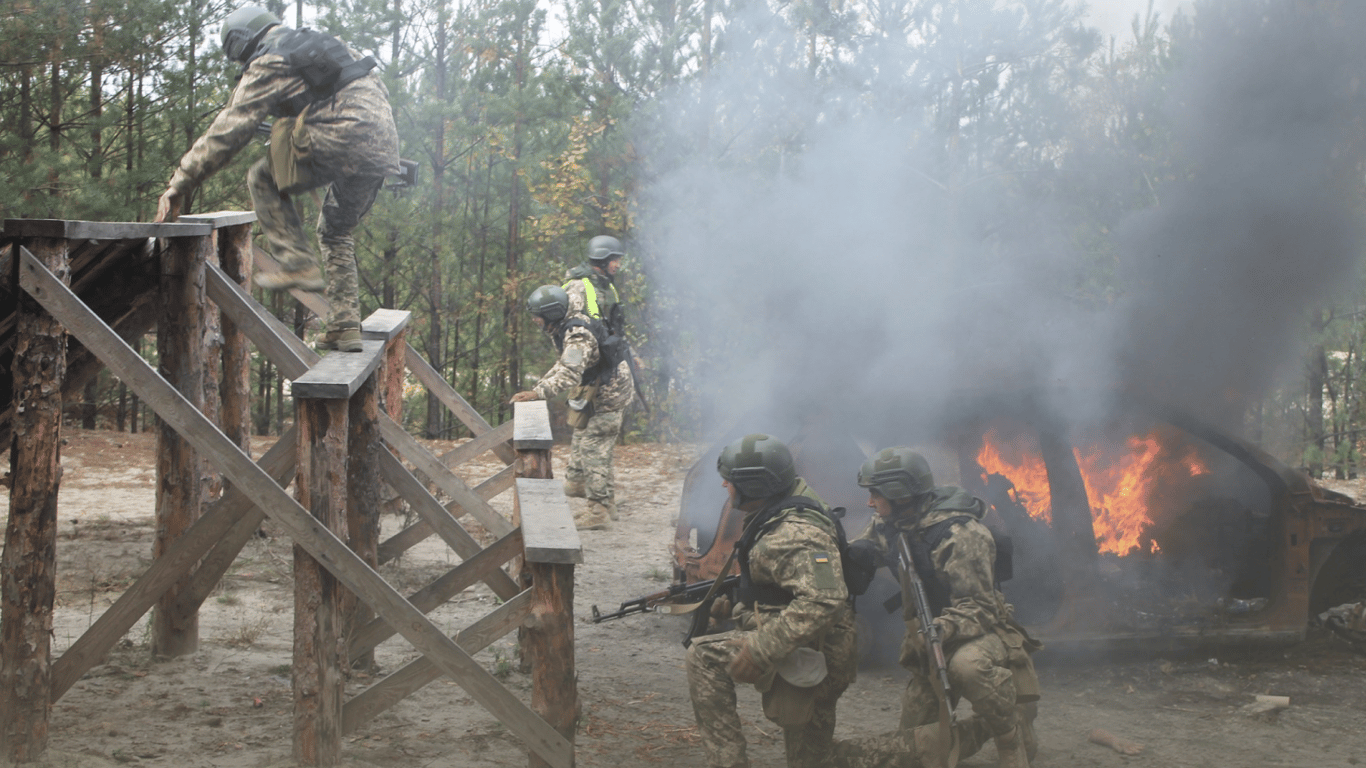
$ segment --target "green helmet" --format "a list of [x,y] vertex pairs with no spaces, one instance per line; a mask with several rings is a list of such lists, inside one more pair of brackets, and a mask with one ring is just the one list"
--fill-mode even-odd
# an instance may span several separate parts
[[604,266],[613,259],[619,259],[624,257],[624,250],[620,241],[615,237],[600,235],[591,239],[588,244],[587,253],[590,263],[596,266]]
[[563,319],[568,314],[569,302],[568,295],[562,287],[554,285],[543,285],[532,291],[527,300],[527,308],[530,313],[540,317],[548,323],[555,323]]
[[750,434],[725,447],[718,458],[717,467],[719,475],[734,486],[743,499],[762,499],[784,492],[792,487],[796,479],[795,465],[790,451],[784,443],[766,434]]
[[860,469],[858,476],[858,486],[871,489],[895,504],[903,504],[934,489],[934,480],[928,463],[922,455],[904,447],[885,448],[866,461]]
[[224,21],[221,32],[221,43],[226,56],[231,60],[239,62],[246,62],[256,44],[268,29],[281,23],[280,19],[264,7],[257,5],[248,5],[233,11]]

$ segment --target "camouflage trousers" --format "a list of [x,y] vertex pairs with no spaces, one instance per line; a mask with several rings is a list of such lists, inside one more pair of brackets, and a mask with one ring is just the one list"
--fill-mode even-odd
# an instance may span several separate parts
[[[379,176],[357,176],[337,177],[311,168],[316,187],[327,186],[327,193],[320,212],[316,229],[326,265],[326,297],[332,309],[327,321],[328,330],[360,327],[357,269],[353,231],[374,203],[384,179]],[[318,264],[303,228],[302,221],[290,195],[279,192],[267,157],[252,166],[248,174],[248,182],[255,210],[273,256],[285,271],[299,271]]]
[[[938,768],[944,764],[947,748],[937,722],[908,730],[898,730],[876,736],[837,741],[834,746],[830,765],[834,768]],[[958,745],[958,760],[966,759],[977,753],[984,744],[992,739],[989,728],[981,718],[972,717],[956,722],[950,738]]]
[[[969,641],[957,647],[947,659],[950,684],[954,692],[971,704],[973,712],[984,721],[993,736],[1010,732],[1019,722],[1016,692],[1006,644],[996,634],[988,634]],[[901,664],[911,672],[902,697],[901,729],[908,732],[918,726],[939,721],[939,704],[923,649],[921,637],[917,633],[903,644]]]
[[614,501],[614,490],[613,451],[623,424],[624,410],[606,412],[594,412],[585,428],[573,430],[564,480],[570,484],[583,483],[587,500],[609,505]]
[[[726,669],[738,650],[735,642],[755,633],[741,629],[696,638],[688,650],[686,663],[691,700],[709,768],[744,768],[748,766],[747,747],[737,709],[736,684]],[[838,625],[828,633],[819,648],[826,656],[828,673],[826,679],[809,690],[815,699],[814,716],[803,726],[782,728],[788,768],[825,768],[830,765],[838,699],[857,675],[857,644],[851,623]]]

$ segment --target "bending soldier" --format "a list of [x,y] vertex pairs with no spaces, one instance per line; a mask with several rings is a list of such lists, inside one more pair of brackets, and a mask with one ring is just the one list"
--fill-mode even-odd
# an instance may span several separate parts
[[608,336],[602,322],[579,315],[570,315],[568,295],[560,286],[546,285],[533,290],[526,303],[535,323],[550,337],[560,354],[557,361],[532,389],[514,394],[511,403],[551,398],[563,392],[569,392],[569,420],[574,429],[570,453],[578,452],[582,459],[585,493],[590,506],[584,514],[576,514],[576,524],[583,529],[606,529],[616,517],[612,460],[613,450],[622,425],[624,408],[630,403],[634,391],[630,369],[620,349],[608,343]]
[[[265,8],[251,5],[230,13],[222,28],[222,45],[227,58],[243,65],[242,74],[227,105],[181,160],[158,204],[157,222],[176,220],[186,197],[248,144],[264,121],[274,117],[269,154],[249,169],[248,181],[254,207],[273,254],[284,271],[258,274],[255,282],[265,289],[324,291],[332,307],[320,348],[361,351],[361,330],[353,230],[373,204],[386,175],[399,172],[398,138],[386,88],[373,70],[374,59],[362,57],[331,36],[309,29],[291,30]],[[323,186],[328,188],[316,228],[328,268],[325,282],[290,196]]]
[[797,476],[789,448],[769,435],[753,434],[724,448],[717,466],[732,505],[744,511],[744,532],[735,547],[741,573],[734,614],[738,629],[693,639],[687,655],[687,672],[694,711],[710,768],[738,768],[749,765],[734,693],[737,683],[752,683],[762,692],[765,715],[783,728],[789,768],[822,768],[830,764],[837,699],[856,677],[856,645],[852,606],[842,573],[837,522],[811,488]]
[[[940,629],[953,694],[971,702],[976,718],[995,741],[1001,768],[1025,768],[1036,747],[1031,721],[1023,707],[1039,699],[1038,681],[1028,654],[1040,647],[1013,618],[1012,609],[995,585],[996,548],[992,534],[981,521],[986,510],[985,503],[955,486],[935,487],[929,465],[919,453],[900,447],[881,450],[861,467],[857,483],[870,491],[869,503],[877,514],[850,547],[874,549],[884,564],[897,564],[897,537],[905,533],[914,565],[928,595],[933,621]],[[841,743],[841,765],[861,768],[915,764],[913,757],[905,754],[924,735],[918,728],[939,720],[939,701],[933,683],[929,654],[914,607],[914,595],[901,595],[907,626],[899,662],[912,673],[903,694],[900,732],[892,736]],[[980,743],[965,739],[959,730],[963,758]]]

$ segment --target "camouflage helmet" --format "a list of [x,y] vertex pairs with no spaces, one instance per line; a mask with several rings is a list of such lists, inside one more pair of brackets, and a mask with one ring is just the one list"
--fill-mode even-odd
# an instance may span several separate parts
[[785,492],[792,487],[796,479],[795,466],[791,452],[784,443],[766,434],[750,434],[726,446],[718,457],[717,470],[721,477],[732,484],[743,499],[761,499]]
[[264,7],[257,5],[247,5],[234,11],[225,18],[221,32],[221,43],[226,56],[232,61],[245,62],[259,40],[266,30],[281,23],[280,19]]
[[885,448],[866,461],[859,470],[858,485],[873,490],[895,504],[905,504],[934,488],[934,480],[928,463],[922,455],[904,447]]
[[548,323],[556,323],[567,315],[569,304],[568,296],[564,289],[556,285],[543,285],[533,290],[527,299],[527,308],[530,313],[540,317]]
[[605,267],[610,260],[623,258],[625,254],[621,242],[615,237],[601,235],[593,238],[588,242],[587,255],[590,263],[596,266]]

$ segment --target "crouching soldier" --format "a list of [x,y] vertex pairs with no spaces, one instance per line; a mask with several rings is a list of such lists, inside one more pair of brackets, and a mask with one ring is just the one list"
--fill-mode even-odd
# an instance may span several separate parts
[[605,327],[601,322],[579,314],[569,315],[569,298],[562,287],[544,284],[528,296],[527,307],[537,325],[550,337],[559,353],[559,358],[531,390],[519,392],[511,398],[511,403],[551,398],[563,392],[569,392],[569,424],[574,429],[570,452],[581,457],[588,511],[576,515],[576,525],[582,529],[598,530],[608,528],[617,515],[614,494],[613,451],[623,423],[623,412],[635,393],[629,365],[622,352],[609,343]]
[[838,523],[822,500],[796,475],[792,455],[783,443],[768,435],[752,434],[724,448],[717,465],[732,506],[744,511],[744,531],[734,547],[741,573],[734,614],[738,629],[692,639],[687,655],[687,670],[691,697],[709,768],[740,768],[748,765],[745,741],[736,707],[736,684],[753,684],[762,692],[765,715],[783,728],[788,768],[822,768],[830,764],[837,700],[856,676],[856,645],[853,612],[842,570]]
[[[970,735],[983,727],[995,743],[1001,768],[1027,768],[1036,746],[1032,724],[1033,704],[1039,697],[1038,682],[1029,654],[1041,647],[1013,618],[1012,609],[996,586],[996,548],[993,534],[981,523],[986,504],[955,486],[936,487],[926,459],[906,447],[883,449],[861,467],[857,482],[871,493],[868,505],[877,512],[865,531],[850,545],[851,550],[872,549],[883,563],[900,568],[898,537],[905,535],[915,571],[924,585],[934,623],[940,632],[952,695],[970,701],[977,722],[965,724],[970,733],[953,734],[961,742],[957,757],[965,757],[982,742]],[[917,615],[915,595],[901,595],[907,625],[899,662],[911,673],[903,695],[900,731],[889,736],[840,743],[838,765],[844,768],[866,768],[915,765],[932,734],[922,727],[939,720],[939,696],[934,687],[930,657]],[[940,749],[951,749],[947,739],[940,738]]]

